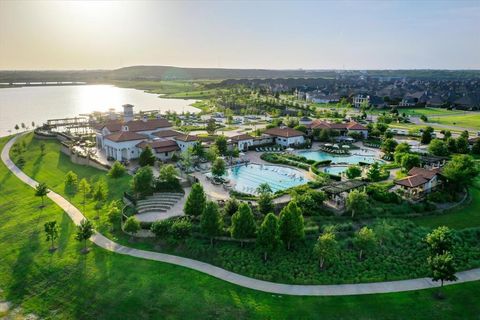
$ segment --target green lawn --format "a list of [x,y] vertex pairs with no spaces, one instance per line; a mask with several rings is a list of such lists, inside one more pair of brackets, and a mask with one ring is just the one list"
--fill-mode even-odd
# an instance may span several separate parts
[[476,227],[480,227],[480,175],[475,181],[473,186],[469,188],[470,198],[471,196],[471,202],[467,205],[459,209],[455,209],[443,215],[429,216],[418,218],[414,220],[417,224],[433,228],[444,225],[457,229]]
[[467,128],[471,128],[480,130],[480,113],[476,112],[477,113],[472,113],[461,115],[456,115],[437,117],[429,117],[428,121],[447,125],[452,125]]
[[[424,319],[438,318],[451,319],[476,319],[480,311],[480,306],[477,302],[480,282],[476,282],[451,286],[445,289],[448,298],[442,300],[432,299],[432,290],[378,295],[335,297],[297,297],[273,295],[241,288],[193,271],[171,265],[113,254],[96,247],[87,255],[80,254],[80,245],[74,239],[74,227],[66,214],[50,201],[46,201],[47,207],[41,212],[38,208],[40,200],[34,197],[32,189],[18,180],[0,163],[0,277],[1,297],[23,308],[24,313],[34,313],[42,318],[55,319],[150,319],[314,319],[320,316],[324,319],[367,319],[374,318],[403,319],[407,318]],[[59,248],[54,254],[50,254],[43,233],[43,222],[56,219],[61,226]],[[7,139],[2,137],[0,144],[2,149]]]

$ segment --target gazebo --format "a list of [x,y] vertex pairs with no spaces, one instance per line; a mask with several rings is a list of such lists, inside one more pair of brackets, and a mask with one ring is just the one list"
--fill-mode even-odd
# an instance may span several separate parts
[[330,204],[339,209],[343,209],[345,205],[346,199],[350,191],[366,186],[366,182],[359,180],[347,180],[343,181],[333,182],[326,186],[320,189],[325,192],[329,200]]

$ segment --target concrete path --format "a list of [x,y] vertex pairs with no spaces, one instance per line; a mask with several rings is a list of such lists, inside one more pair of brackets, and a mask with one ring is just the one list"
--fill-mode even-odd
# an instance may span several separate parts
[[[385,293],[408,291],[438,287],[439,283],[432,282],[429,278],[420,278],[408,280],[370,283],[330,285],[292,285],[269,282],[246,277],[206,263],[190,259],[172,255],[136,249],[121,245],[109,239],[97,232],[89,239],[100,247],[119,254],[177,265],[201,272],[222,280],[244,287],[269,293],[302,296],[334,296]],[[1,154],[2,160],[8,168],[13,173],[21,180],[32,187],[36,186],[37,182],[29,177],[13,164],[9,156],[9,150],[18,136],[14,136],[4,147]],[[78,224],[85,218],[81,212],[69,202],[57,193],[52,191],[47,195],[67,213],[74,223]],[[448,282],[444,285],[480,280],[480,268],[457,273],[458,280],[454,283]]]

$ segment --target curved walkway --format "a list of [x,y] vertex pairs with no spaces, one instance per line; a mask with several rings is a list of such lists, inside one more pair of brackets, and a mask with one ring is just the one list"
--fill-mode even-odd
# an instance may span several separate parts
[[[428,278],[422,278],[398,281],[352,284],[330,285],[294,285],[282,284],[259,280],[237,274],[204,262],[167,254],[136,249],[121,245],[109,239],[97,232],[89,239],[95,244],[107,250],[120,254],[177,265],[198,271],[228,282],[244,287],[270,293],[303,296],[333,296],[367,294],[399,292],[439,287],[438,283],[433,282]],[[29,177],[14,165],[9,156],[9,150],[18,136],[15,136],[6,144],[1,153],[1,157],[7,168],[21,180],[32,187],[36,186],[37,182]],[[81,212],[69,202],[57,193],[51,191],[47,196],[66,212],[75,224],[79,224],[81,220],[85,218]],[[480,280],[480,268],[457,273],[458,283]],[[454,284],[448,281],[446,285]]]

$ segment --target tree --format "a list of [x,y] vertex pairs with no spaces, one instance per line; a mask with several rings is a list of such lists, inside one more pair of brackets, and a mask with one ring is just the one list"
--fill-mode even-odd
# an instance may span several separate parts
[[116,201],[112,201],[108,208],[107,214],[108,220],[110,223],[112,227],[112,230],[115,226],[115,225],[121,221],[121,213],[122,215],[120,208],[118,208],[118,205]]
[[94,233],[93,225],[89,220],[83,219],[77,227],[76,240],[80,242],[84,242],[84,247],[82,250],[83,253],[87,253],[88,251],[86,242]]
[[428,128],[424,129],[422,134],[421,141],[422,144],[429,144],[432,139],[432,134],[434,131],[435,130],[431,127],[426,127]]
[[268,213],[265,217],[257,232],[257,239],[256,244],[263,252],[263,256],[265,261],[268,259],[268,255],[274,252],[277,248],[280,243],[280,235],[279,231],[278,218],[272,213]]
[[205,208],[201,217],[200,225],[203,233],[209,237],[210,239],[211,246],[213,246],[213,241],[214,237],[222,233],[223,221],[221,215],[220,215],[218,206],[215,202],[207,201]]
[[46,148],[45,143],[42,142],[40,145],[40,153],[42,157],[45,155],[45,150]]
[[389,155],[390,154],[394,152],[398,144],[397,141],[391,138],[386,138],[382,143],[381,149],[384,153]]
[[400,165],[407,171],[408,171],[414,167],[419,167],[421,162],[419,155],[407,153],[407,154],[402,155]]
[[185,169],[185,170],[189,170],[192,167],[193,163],[193,149],[192,147],[188,147],[185,151],[182,152],[180,156],[181,159],[181,163]]
[[477,165],[471,156],[465,155],[454,155],[451,160],[443,167],[442,174],[447,180],[448,184],[454,187],[455,190],[460,190],[472,184],[475,178],[479,172]]
[[91,187],[87,180],[84,178],[83,177],[80,181],[79,186],[79,190],[82,194],[83,198],[82,205],[83,203],[83,209],[85,212],[86,197],[90,192]]
[[349,165],[345,173],[348,178],[349,179],[353,179],[361,176],[362,172],[361,168],[357,165]]
[[170,184],[178,184],[178,180],[177,175],[178,177],[178,172],[176,168],[171,164],[167,164],[169,165],[163,165],[160,169],[159,174],[159,178],[160,180]]
[[375,234],[373,230],[365,226],[360,229],[355,235],[354,239],[354,243],[355,247],[359,250],[359,258],[361,261],[364,253],[370,250],[374,247],[376,239]]
[[164,239],[168,237],[172,223],[170,219],[166,219],[168,220],[162,220],[154,222],[151,227],[151,231],[155,234],[156,237],[160,239]]
[[352,190],[348,195],[346,200],[346,204],[347,210],[351,212],[352,219],[357,213],[361,213],[365,212],[368,207],[368,195],[364,192],[362,192],[358,190]]
[[235,239],[239,239],[241,242],[241,246],[243,247],[243,239],[253,238],[255,235],[256,227],[252,211],[250,207],[245,203],[241,203],[238,210],[232,217],[231,236]]
[[265,182],[263,182],[256,188],[256,192],[259,194],[267,193],[271,193],[273,192],[269,184]]
[[52,242],[51,243],[50,251],[54,251],[55,250],[54,241],[58,238],[59,230],[59,226],[58,226],[56,221],[49,221],[51,222],[46,222],[44,225],[44,230],[46,234],[46,241]]
[[35,196],[40,197],[42,201],[40,208],[43,208],[44,206],[44,198],[50,191],[47,186],[46,183],[42,182],[38,184],[37,185],[35,188]]
[[387,220],[384,219],[377,223],[376,222],[374,229],[375,233],[380,245],[384,245],[383,244],[387,239],[391,237],[392,233],[393,233],[394,227],[393,225],[389,224]]
[[381,172],[380,167],[378,162],[374,162],[370,167],[370,168],[367,173],[367,176],[370,181],[375,182],[380,180],[381,178]]
[[77,192],[78,181],[78,177],[77,176],[73,171],[70,171],[65,175],[64,186],[65,193],[71,197]]
[[226,173],[226,166],[225,161],[221,158],[217,158],[213,163],[211,169],[211,171],[213,176],[218,179]]
[[196,183],[192,185],[191,191],[187,198],[186,202],[184,206],[184,213],[189,216],[200,216],[203,212],[205,208],[206,202],[206,198],[202,184]]
[[215,144],[217,147],[221,155],[225,156],[227,153],[227,140],[225,136],[223,135],[219,135],[215,140]]
[[232,216],[238,209],[238,208],[240,204],[236,198],[235,197],[231,197],[226,201],[224,206],[223,209],[224,215]]
[[139,157],[139,165],[143,167],[148,166],[154,166],[155,162],[155,158],[156,159],[150,146],[148,144],[143,151],[141,153]]
[[20,128],[18,124],[16,124],[14,128],[17,132],[18,134],[18,131]]
[[192,153],[199,158],[204,158],[205,156],[205,151],[203,147],[201,142],[197,142],[193,145],[192,149]]
[[141,228],[140,223],[136,217],[132,216],[131,216],[129,217],[128,217],[124,224],[123,228],[125,232],[132,234],[133,237]]
[[448,147],[446,143],[443,140],[439,139],[433,139],[430,143],[428,147],[429,152],[437,156],[447,156],[449,153]]
[[446,141],[448,151],[451,153],[456,153],[457,151],[457,144],[455,139],[453,138],[448,138]]
[[328,129],[321,129],[318,133],[317,137],[318,141],[324,142],[328,142],[330,139],[330,134]]
[[208,161],[212,162],[220,156],[220,153],[217,146],[214,144],[210,146],[206,154],[206,157]]
[[152,193],[153,189],[153,172],[151,166],[146,166],[140,168],[135,174],[132,180],[132,187],[133,191],[137,194],[137,196],[143,197]]
[[105,179],[102,178],[98,180],[94,187],[93,195],[93,199],[97,201],[98,202],[103,202],[107,199],[108,195],[108,186],[105,180]]
[[258,210],[260,214],[265,215],[274,211],[274,205],[272,195],[270,192],[264,192],[259,195],[257,202],[258,206]]
[[472,153],[478,155],[480,154],[480,138],[477,138],[472,147]]
[[304,232],[304,221],[302,213],[300,209],[295,201],[290,201],[286,207],[284,207],[280,213],[279,225],[280,237],[285,244],[287,245],[287,249],[290,250],[292,243],[299,240],[303,239],[305,235]]
[[108,175],[113,178],[118,178],[122,176],[126,173],[126,169],[125,166],[118,161],[115,161],[110,170],[109,171]]
[[455,240],[453,231],[449,228],[445,226],[440,226],[432,231],[426,236],[425,240],[429,248],[431,255],[438,255],[442,254],[446,252],[452,252]]
[[463,154],[467,154],[469,151],[469,146],[468,137],[464,137],[462,136],[458,138],[457,137],[456,144],[457,152]]
[[430,268],[431,276],[433,281],[441,281],[441,285],[439,291],[440,295],[445,281],[457,281],[456,272],[456,268],[454,262],[454,258],[452,254],[447,251],[442,254],[440,254],[428,257],[427,261]]
[[208,134],[213,135],[215,132],[217,127],[215,119],[212,118],[208,120],[207,123],[205,130],[206,130]]
[[395,147],[395,153],[409,153],[410,151],[410,145],[408,143],[404,142],[403,142],[399,144]]
[[445,141],[449,139],[449,137],[450,139],[452,135],[450,131],[448,130],[447,130],[443,132],[444,136],[444,139]]
[[336,237],[334,232],[325,232],[321,235],[320,235],[314,247],[314,253],[318,256],[319,260],[320,269],[323,269],[325,261],[331,261],[335,256],[337,252],[338,243],[337,242]]

